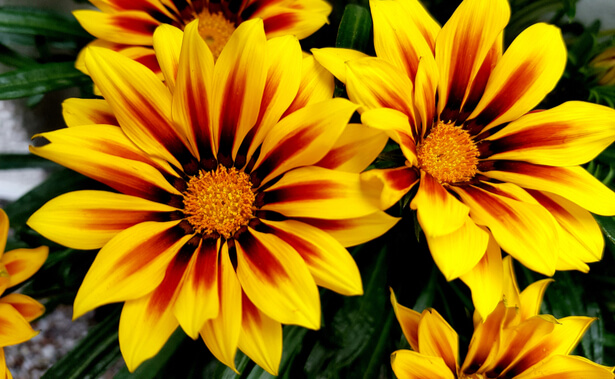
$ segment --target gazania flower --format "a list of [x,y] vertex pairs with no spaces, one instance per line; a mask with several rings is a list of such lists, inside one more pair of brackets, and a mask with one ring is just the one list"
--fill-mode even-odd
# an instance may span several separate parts
[[[161,26],[153,37],[164,78],[164,82],[142,65],[108,49],[93,48],[86,53],[85,64],[106,100],[70,100],[64,108],[69,128],[39,135],[51,143],[30,150],[97,180],[120,192],[76,191],[51,200],[31,217],[28,224],[46,237],[72,248],[93,249],[102,247],[79,290],[74,305],[75,318],[103,304],[125,301],[119,327],[119,344],[130,371],[158,351],[178,325],[195,340],[200,335],[217,359],[233,368],[237,346],[268,372],[276,375],[282,351],[282,324],[295,324],[316,330],[320,325],[320,305],[317,284],[349,296],[363,293],[358,268],[344,246],[359,244],[386,232],[397,220],[380,211],[377,202],[362,192],[359,172],[367,167],[387,142],[380,133],[360,125],[346,125],[357,106],[344,99],[331,99],[334,79],[308,55],[304,59],[297,38],[289,36],[266,39],[261,19],[240,24],[216,62],[193,22],[184,33],[171,26]],[[182,46],[181,52],[175,55],[175,46]]]
[[[0,298],[0,356],[0,379],[10,379],[12,376],[6,365],[4,347],[24,342],[39,334],[31,326],[29,322],[41,316],[45,309],[43,305],[28,296],[17,293],[12,293]],[[4,253],[9,229],[9,220],[4,210],[0,209],[0,296],[6,290],[30,278],[44,263],[48,255],[48,247],[44,246],[34,249],[21,248]]]
[[[188,23],[195,19],[199,20],[199,33],[207,43],[216,59],[238,25],[248,19],[263,18],[265,31],[268,38],[286,35],[294,35],[300,39],[308,37],[328,22],[331,6],[323,0],[242,0],[238,2],[225,1],[179,0],[147,0],[137,1],[115,0],[91,0],[91,3],[103,11],[87,10],[74,11],[74,15],[80,23],[89,33],[98,38],[92,45],[106,47],[117,51],[150,67],[153,71],[159,73],[160,68],[152,48],[154,31],[160,24],[170,24],[183,30]],[[82,52],[76,63],[76,67],[87,73]]]
[[615,109],[573,100],[549,110],[530,112],[558,82],[566,63],[566,49],[559,30],[553,26],[538,23],[523,31],[503,54],[502,33],[511,13],[506,0],[465,0],[441,29],[416,0],[371,1],[370,5],[374,24],[374,41],[377,57],[367,57],[358,52],[340,49],[314,49],[314,57],[345,83],[349,98],[360,105],[364,124],[384,131],[399,144],[405,158],[397,168],[365,172],[365,184],[383,187],[382,205],[392,205],[418,183],[418,189],[409,206],[416,211],[434,260],[448,280],[471,275],[474,301],[484,317],[495,308],[502,294],[492,290],[502,280],[496,275],[502,258],[494,255],[490,261],[486,254],[490,233],[501,248],[532,270],[548,275],[557,270],[588,270],[586,263],[601,260],[604,243],[599,227],[589,212],[604,215],[615,215],[615,194],[578,165],[594,158],[615,139]]
[[425,378],[468,379],[491,379],[500,378],[533,379],[543,378],[574,379],[579,378],[614,379],[612,368],[599,365],[582,357],[568,355],[578,343],[589,326],[596,319],[588,317],[574,316],[557,319],[550,315],[539,315],[540,304],[549,279],[534,282],[520,294],[514,274],[511,260],[508,256],[504,261],[506,287],[504,298],[484,321],[477,321],[463,364],[459,367],[458,335],[435,309],[427,309],[420,313],[398,304],[392,292],[391,299],[396,315],[405,336],[413,350],[398,350],[391,355],[392,368],[399,379]]

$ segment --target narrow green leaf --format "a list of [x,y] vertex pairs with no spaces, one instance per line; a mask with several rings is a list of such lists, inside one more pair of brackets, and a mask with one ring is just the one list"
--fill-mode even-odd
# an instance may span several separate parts
[[371,30],[372,26],[371,15],[367,8],[354,4],[348,4],[345,8],[338,31],[336,43],[336,47],[343,48],[353,49],[365,52],[367,49],[371,41]]
[[14,67],[22,67],[28,65],[36,64],[36,60],[24,56],[16,52],[5,45],[0,43],[0,63],[1,63],[7,66]]
[[53,162],[39,157],[31,154],[0,154],[0,170],[9,169],[39,168],[56,168],[59,166]]
[[70,379],[96,378],[106,371],[108,367],[114,363],[121,356],[117,340],[118,338],[118,327],[120,311],[119,306],[115,311],[107,317],[99,324],[90,329],[86,337],[81,340],[74,349],[51,367],[41,378],[46,379],[57,378]]
[[91,37],[79,24],[76,20],[56,13],[35,8],[5,7],[0,7],[0,33],[30,35],[38,35],[52,38],[65,39],[69,38],[90,39]]
[[39,64],[29,65],[0,75],[0,100],[4,100],[31,96],[46,93],[51,91],[75,86],[79,86],[90,81],[90,78],[74,68],[74,62],[55,62],[53,63]]

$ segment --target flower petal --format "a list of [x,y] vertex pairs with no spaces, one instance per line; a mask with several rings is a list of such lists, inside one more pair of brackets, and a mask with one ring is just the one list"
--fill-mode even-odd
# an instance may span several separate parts
[[43,315],[45,311],[45,308],[42,304],[28,296],[18,293],[12,293],[0,298],[0,303],[9,304],[21,314],[26,321],[31,321]]
[[0,346],[6,346],[13,345],[27,341],[38,334],[39,332],[33,330],[29,323],[12,305],[4,303],[0,303],[0,330],[3,330],[0,334]]
[[347,69],[345,63],[351,60],[368,57],[369,56],[357,50],[340,48],[322,48],[318,49],[314,48],[309,51],[311,51],[316,61],[324,67],[340,81],[345,84],[347,83],[346,71]]
[[391,294],[390,299],[397,319],[404,335],[406,339],[414,351],[418,351],[418,328],[421,317],[421,313],[415,311],[399,304],[392,289],[390,289]]
[[179,57],[176,86],[172,101],[172,117],[187,139],[187,143],[194,157],[202,161],[213,157],[211,127],[211,119],[212,86],[214,67],[214,58],[205,41],[198,33],[198,21],[193,21],[186,27]]
[[332,98],[335,86],[334,78],[332,74],[327,71],[322,65],[318,63],[312,55],[304,55],[301,66],[301,79],[299,88],[293,101],[284,113],[285,116],[312,103],[317,103]]
[[430,129],[437,118],[436,113],[437,90],[439,79],[439,75],[435,61],[436,60],[430,55],[419,62],[416,77],[414,81],[414,102],[420,117],[417,117],[417,125],[414,130],[418,138],[423,138]]
[[363,294],[361,278],[357,265],[347,250],[335,239],[324,231],[304,223],[293,220],[277,221],[260,220],[265,224],[272,228],[272,233],[288,244],[297,251],[306,264],[317,285],[327,288],[344,295],[351,296]]
[[519,304],[518,304],[520,320],[523,321],[539,314],[543,298],[543,296],[548,285],[554,281],[553,279],[544,279],[535,282],[526,287],[519,296]]
[[421,170],[421,177],[418,190],[411,203],[410,207],[417,210],[417,217],[420,224],[426,235],[431,236],[442,236],[450,234],[462,227],[468,222],[467,217],[469,213],[469,207],[450,194],[433,176]]
[[374,43],[377,56],[388,61],[406,73],[413,82],[418,69],[419,61],[433,55],[436,36],[440,28],[418,1],[392,1],[370,0],[370,6],[374,27]]
[[285,242],[276,236],[259,232],[249,228],[246,232],[242,233],[236,241],[237,255],[237,275],[244,291],[251,301],[262,311],[270,317],[279,322],[286,324],[296,324],[312,329],[318,329],[320,325],[320,301],[316,284],[309,271],[306,264],[295,250]]
[[264,191],[264,204],[260,209],[278,212],[288,217],[302,217],[326,219],[344,219],[365,216],[380,210],[378,198],[379,193],[374,194],[370,191],[366,191],[358,174],[336,171],[314,166],[308,166],[289,171],[276,183]]
[[264,183],[296,167],[313,165],[325,156],[332,148],[341,135],[357,106],[345,99],[337,98],[305,107],[282,119],[266,136],[262,144],[261,153],[254,167],[253,173]]
[[482,321],[475,325],[475,330],[472,336],[466,357],[460,371],[469,376],[479,371],[491,364],[500,346],[502,325],[505,318],[509,313],[504,302],[498,302],[494,310]]
[[455,279],[468,272],[475,267],[485,254],[489,239],[489,233],[477,226],[472,219],[466,216],[465,222],[459,229],[448,234],[440,235],[432,235],[426,234],[426,237],[430,251],[435,262],[438,267],[448,281]]
[[316,218],[295,218],[298,220],[316,227],[326,232],[331,235],[336,239],[345,247],[358,245],[367,242],[380,236],[393,227],[400,219],[390,216],[384,212],[376,212],[368,215],[354,218],[335,220],[328,220]]
[[442,317],[435,309],[426,309],[422,312],[418,330],[418,341],[419,347],[418,351],[422,354],[433,357],[441,357],[451,372],[457,372],[458,350],[458,335],[454,330]]
[[369,128],[361,124],[348,124],[329,152],[320,160],[314,165],[334,170],[359,173],[367,168],[378,156],[381,153],[387,142],[388,136],[380,131]]
[[397,110],[408,116],[411,125],[416,125],[416,120],[412,101],[413,85],[405,73],[384,59],[369,57],[361,59],[347,62],[347,91],[350,100],[362,106],[358,111],[362,112],[369,109],[385,107]]
[[62,104],[63,116],[64,120],[68,127],[97,124],[119,125],[117,120],[111,108],[105,99],[87,99],[71,98],[66,100]]
[[47,238],[68,247],[86,250],[100,248],[118,233],[136,224],[147,221],[159,221],[163,219],[165,213],[176,211],[173,207],[132,196],[102,191],[93,191],[86,190],[66,193],[49,201],[33,214],[28,220],[28,225]]
[[489,315],[493,312],[497,305],[502,299],[502,265],[501,250],[492,235],[490,235],[488,245],[485,253],[479,262],[472,270],[460,276],[460,278],[470,289],[472,293],[472,301],[482,320],[486,320]]
[[250,145],[247,155],[248,160],[270,132],[283,115],[297,94],[301,80],[302,63],[303,59],[299,42],[294,36],[285,36],[267,40],[267,49],[268,71],[257,123],[245,140],[249,140]]
[[0,209],[0,258],[1,258],[5,250],[7,238],[8,238],[9,226],[9,221],[8,217],[6,213],[3,209]]
[[218,298],[220,302],[218,317],[206,321],[200,333],[205,343],[214,356],[237,373],[234,362],[241,331],[243,310],[242,307],[242,290],[235,271],[229,257],[228,244],[223,244],[219,256],[218,271]]
[[282,328],[280,323],[272,319],[258,309],[249,299],[244,293],[242,299],[242,325],[241,332],[238,343],[238,347],[257,364],[272,375],[277,376],[282,354]]
[[415,135],[417,131],[411,125],[408,116],[397,110],[388,108],[376,108],[364,111],[361,115],[361,120],[366,126],[386,132],[389,137],[399,144],[402,151],[405,157],[408,161],[408,165],[418,167],[418,161],[416,147]]
[[414,351],[406,350],[398,350],[391,354],[391,363],[393,371],[398,378],[411,379],[455,379],[455,374],[447,366],[443,359],[438,356],[429,356],[418,353]]
[[72,13],[84,29],[96,37],[105,40],[117,43],[133,45],[152,45],[152,35],[160,22],[145,12],[141,11],[125,11],[114,13],[108,13],[89,10],[77,10]]
[[165,160],[178,167],[190,159],[185,145],[181,138],[186,136],[180,136],[171,119],[171,93],[158,77],[151,71],[142,65],[120,54],[107,49],[93,47],[88,49],[84,60],[94,82],[110,105],[121,126],[124,133],[137,145],[145,151],[152,155]]
[[[440,81],[438,89],[438,113],[441,114],[445,108],[450,112],[456,112],[460,110],[470,91],[471,85],[498,37],[508,22],[510,15],[510,7],[507,1],[499,0],[467,0],[462,2],[451,17],[443,27],[436,40],[435,53],[436,61],[440,75]],[[455,118],[444,115],[442,121],[448,121]]]
[[1,262],[10,276],[8,287],[12,287],[26,280],[36,273],[46,260],[50,249],[46,246],[42,246],[37,248],[31,249],[22,248],[9,251],[3,254]]
[[174,303],[174,314],[180,325],[187,335],[194,339],[198,338],[199,333],[208,319],[216,318],[219,313],[218,266],[219,239],[203,239],[201,243],[192,256],[184,276],[181,287],[178,291],[177,297]]
[[167,267],[174,257],[191,236],[186,236],[178,221],[170,222],[143,222],[121,232],[114,237],[101,249],[85,277],[75,299],[74,308],[74,319],[90,310],[102,305],[115,302],[137,299],[146,295],[153,291],[163,280]]
[[571,101],[549,110],[530,113],[510,123],[504,128],[486,139],[489,152],[489,159],[496,159],[519,160],[537,164],[556,166],[569,166],[583,164],[593,159],[615,140],[615,110],[601,105],[577,101]]
[[525,188],[554,193],[571,201],[593,213],[601,215],[615,215],[615,193],[580,166],[564,167],[543,166],[517,161],[497,161],[490,171],[485,171],[483,175],[499,180],[516,184]]
[[613,379],[613,374],[610,367],[599,365],[585,358],[576,356],[572,356],[554,355],[538,363],[519,375],[515,376],[515,379],[574,379],[581,378],[604,379]]
[[[261,8],[262,12],[257,12],[251,17],[262,17],[264,22],[264,28],[268,38],[270,38],[287,35],[294,35],[299,39],[303,39],[309,36],[315,32],[328,22],[328,15],[332,9],[330,5],[324,1],[316,0],[298,0],[291,3],[293,7],[271,7],[271,9]],[[269,3],[267,0],[263,3]]]
[[246,21],[240,24],[226,44],[215,65],[214,72],[212,101],[213,129],[214,143],[219,159],[227,160],[233,158],[240,146],[241,142],[257,120],[267,76],[267,47],[262,20],[257,19]]
[[166,24],[162,24],[156,30],[153,35],[153,46],[156,53],[156,57],[166,85],[169,89],[171,93],[174,93],[175,86],[182,44],[182,40],[184,35],[181,30],[173,26]]
[[469,123],[482,127],[484,132],[494,126],[515,120],[532,109],[554,88],[564,71],[567,59],[566,48],[559,29],[555,26],[539,23],[531,26],[524,30],[513,42],[506,51],[491,74],[483,96],[473,112],[469,117]]
[[379,206],[381,210],[386,210],[402,198],[419,180],[419,175],[415,169],[404,166],[400,167],[387,169],[374,169],[361,173],[361,185],[366,194],[368,194],[375,199],[379,199]]
[[125,194],[145,198],[150,200],[167,201],[172,194],[181,195],[161,173],[170,174],[171,169],[158,161],[154,161],[128,139],[119,127],[108,125],[92,125],[67,128],[34,136],[43,137],[52,143],[38,147],[30,146],[30,152],[53,161],[103,183]]
[[174,331],[178,326],[178,322],[174,315],[173,304],[191,255],[192,251],[181,251],[168,266],[164,279],[154,291],[140,298],[127,301],[122,310],[119,326],[119,345],[129,371],[133,372],[142,362],[154,356],[164,345]]
[[470,216],[477,224],[487,226],[490,230],[498,243],[504,250],[523,263],[526,267],[549,276],[554,274],[559,247],[557,237],[557,226],[553,217],[548,211],[538,204],[529,202],[525,199],[519,200],[518,196],[524,192],[516,187],[505,183],[494,187],[503,192],[504,196],[471,186],[461,187],[451,187],[461,198],[464,203],[470,207]]

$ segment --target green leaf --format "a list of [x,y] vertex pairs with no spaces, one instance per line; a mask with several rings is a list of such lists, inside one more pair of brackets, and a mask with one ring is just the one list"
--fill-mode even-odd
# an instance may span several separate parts
[[56,168],[59,166],[53,162],[37,156],[30,154],[0,154],[0,170],[7,169],[41,168]]
[[0,34],[17,34],[37,36],[44,36],[50,38],[65,39],[69,38],[90,39],[91,37],[79,24],[76,20],[61,15],[56,13],[34,8],[4,7],[0,7]]
[[5,45],[0,43],[0,63],[12,67],[22,67],[27,65],[36,64],[36,60],[24,56],[16,52]]
[[57,63],[35,64],[26,66],[0,75],[0,100],[4,100],[31,96],[41,94],[60,89],[83,85],[91,80],[90,78],[74,68],[74,62],[55,62]]
[[336,43],[336,47],[352,49],[366,52],[371,40],[371,30],[372,26],[371,15],[367,8],[353,4],[349,4],[345,8],[338,31]]
[[107,317],[99,324],[90,329],[86,337],[77,344],[74,349],[53,365],[41,378],[45,379],[57,378],[70,379],[97,378],[106,371],[108,367],[115,363],[121,355],[117,341],[118,337],[118,327],[120,311],[119,306],[114,312]]

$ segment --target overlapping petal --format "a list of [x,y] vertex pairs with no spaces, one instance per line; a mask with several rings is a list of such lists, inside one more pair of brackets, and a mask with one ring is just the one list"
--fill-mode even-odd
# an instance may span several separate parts
[[49,248],[46,246],[42,246],[37,248],[31,249],[22,248],[9,251],[3,254],[1,262],[9,275],[8,287],[14,286],[26,280],[36,273],[46,260],[49,253]]
[[127,11],[115,13],[109,13],[87,10],[79,10],[72,13],[84,28],[91,34],[108,41],[121,44],[142,45],[152,45],[152,35],[160,22],[145,12],[139,11]]
[[356,50],[340,48],[323,48],[319,49],[313,48],[311,51],[316,61],[324,67],[338,79],[346,85],[347,81],[346,62],[356,59],[369,57],[366,54]]
[[427,309],[422,312],[418,327],[418,351],[422,354],[433,357],[441,357],[451,372],[457,372],[458,350],[458,335],[436,310],[432,309]]
[[0,303],[0,330],[3,330],[0,334],[0,347],[21,343],[27,341],[39,333],[37,331],[33,330],[28,321],[11,305],[7,303]]
[[119,125],[117,120],[111,108],[105,99],[87,99],[71,98],[66,100],[62,104],[63,116],[64,120],[68,127],[97,124]]
[[581,357],[573,356],[553,355],[543,361],[520,374],[515,377],[517,379],[574,379],[579,378],[612,379],[614,375],[609,368],[595,363]]
[[440,357],[429,356],[418,353],[414,351],[406,350],[398,350],[391,355],[391,364],[394,371],[398,378],[420,379],[424,378],[443,379],[455,379],[454,373],[449,369],[444,360]]
[[402,167],[387,169],[374,169],[361,173],[361,186],[364,192],[374,198],[380,198],[379,205],[381,209],[387,209],[402,198],[419,180],[419,173],[413,168],[402,166]]
[[12,293],[7,295],[0,298],[0,303],[9,304],[22,315],[25,320],[29,322],[43,315],[45,308],[42,304],[28,296],[22,294],[16,293]]
[[153,46],[155,53],[155,57],[158,63],[166,85],[169,89],[171,93],[174,93],[182,45],[183,34],[179,29],[169,25],[163,24],[155,30],[153,37]]
[[416,132],[415,126],[411,125],[410,120],[407,115],[397,110],[388,108],[376,108],[364,111],[361,116],[361,120],[363,124],[371,128],[377,129],[386,132],[389,137],[399,144],[402,151],[410,166],[418,166],[418,161],[416,149],[416,142],[415,138]]
[[333,75],[328,72],[322,65],[318,63],[312,55],[307,55],[303,57],[301,68],[301,81],[296,95],[292,103],[289,105],[284,114],[287,115],[311,103],[317,103],[332,98],[335,86]]

